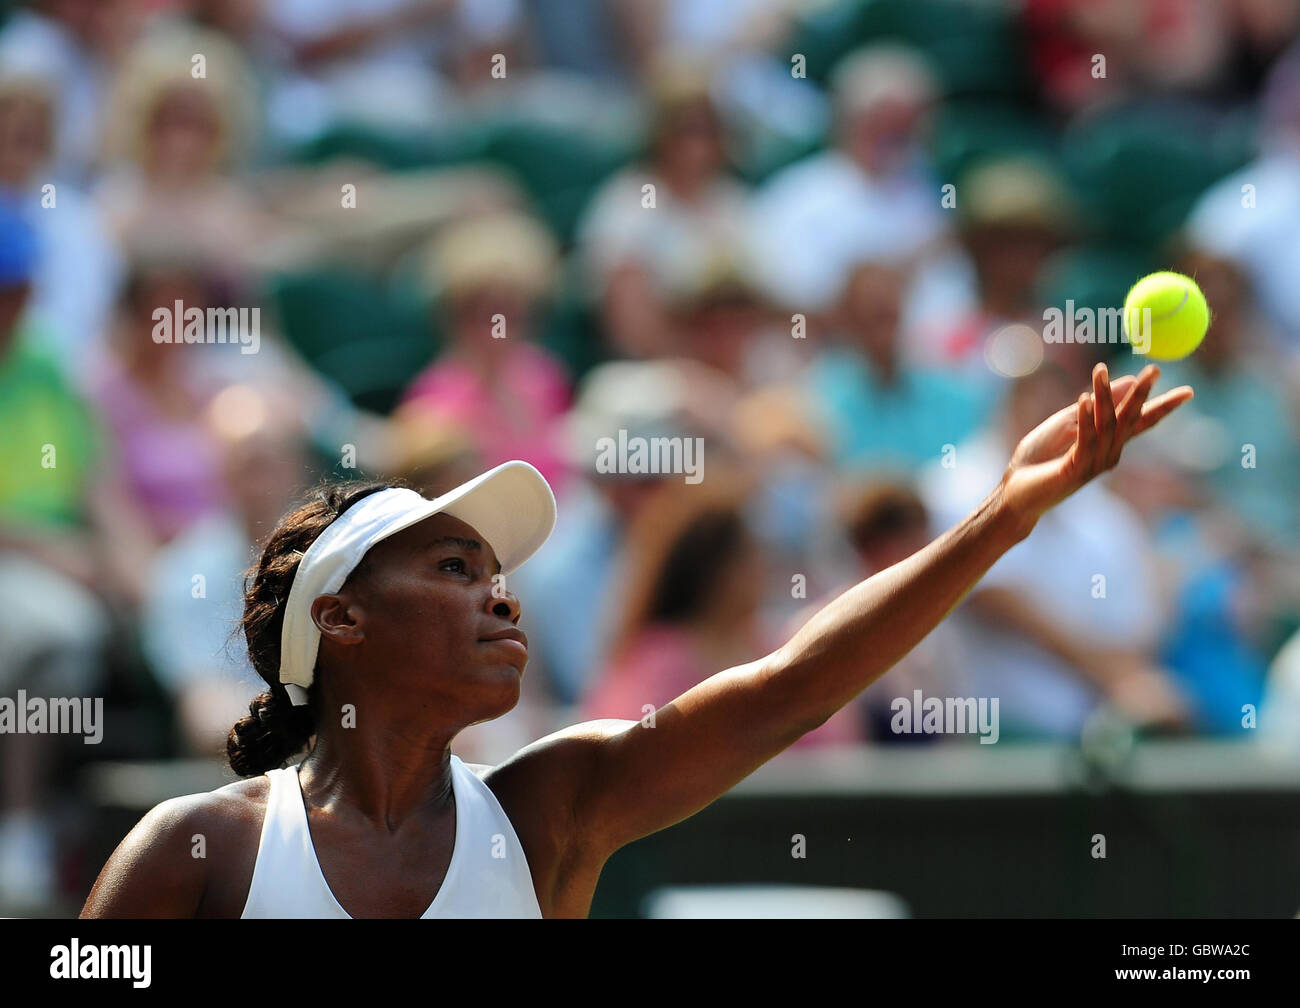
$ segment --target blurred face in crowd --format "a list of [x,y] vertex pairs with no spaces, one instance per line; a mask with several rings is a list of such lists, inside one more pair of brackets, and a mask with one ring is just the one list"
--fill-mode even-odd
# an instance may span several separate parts
[[853,113],[844,126],[844,149],[869,175],[889,175],[904,169],[925,137],[928,126],[928,109],[925,104],[900,98],[893,98],[873,103],[870,107]]
[[226,446],[223,468],[227,487],[241,515],[259,527],[253,530],[264,535],[271,529],[292,498],[301,488],[310,465],[301,440],[292,436],[294,431],[274,431],[262,429]]
[[847,283],[841,309],[841,324],[846,335],[853,345],[878,364],[891,365],[895,359],[901,316],[903,291],[906,275],[901,269],[877,264],[863,264],[854,268]]
[[[156,309],[165,308],[175,314],[175,302],[182,301],[183,309],[198,308],[206,310],[209,300],[208,294],[198,277],[182,270],[174,272],[155,272],[137,282],[124,305],[124,313],[118,339],[118,351],[121,357],[140,373],[159,374],[170,371],[171,363],[176,360],[175,346],[154,341],[153,334],[158,323],[154,316]],[[178,336],[173,326],[173,341]]]
[[711,178],[723,170],[726,160],[721,124],[712,103],[702,99],[684,106],[671,115],[665,125],[657,145],[657,161],[660,169],[670,180],[687,185],[697,185]]
[[1220,370],[1230,365],[1240,353],[1246,338],[1245,306],[1248,298],[1247,280],[1240,270],[1229,262],[1202,255],[1194,255],[1188,257],[1176,267],[1179,271],[1195,277],[1212,309],[1210,325],[1206,337],[1197,352],[1197,362],[1211,371]]
[[857,552],[864,569],[873,572],[884,570],[904,560],[928,544],[931,538],[928,525],[922,520],[891,531],[888,535],[881,536],[859,545]]
[[44,7],[49,16],[60,23],[83,44],[103,50],[116,50],[132,36],[145,6],[138,0],[45,0]]
[[739,376],[743,370],[747,353],[764,318],[759,307],[746,295],[736,294],[699,307],[689,313],[686,328],[687,345],[681,349],[684,354],[730,375]]
[[0,96],[0,183],[17,188],[25,188],[34,173],[49,157],[52,139],[52,111],[49,101],[35,93],[23,91],[11,91]]
[[[512,285],[501,283],[476,285],[449,296],[448,313],[451,340],[459,349],[477,356],[495,353],[508,347],[514,342],[531,338],[535,303],[526,293]],[[495,333],[504,333],[499,339]]]
[[165,90],[154,108],[148,124],[146,146],[146,169],[150,174],[183,182],[208,174],[217,165],[222,139],[220,116],[209,95],[197,87],[179,86]]
[[[993,296],[999,303],[995,307],[1002,310],[1029,306],[1037,280],[1045,262],[1060,244],[1058,236],[1047,229],[1029,225],[1001,225],[975,228],[966,235],[966,243],[974,262],[982,294]],[[1016,303],[1008,307],[1007,301]]]
[[192,0],[190,7],[195,18],[237,39],[242,39],[251,35],[262,23],[264,0]]
[[295,494],[301,490],[311,470],[305,434],[291,408],[272,400],[261,391],[246,384],[232,384],[223,388],[213,396],[204,413],[204,428],[220,451],[222,476],[228,493],[252,538],[259,541],[273,529]]
[[659,475],[647,476],[632,474],[598,474],[592,478],[595,485],[621,523],[631,522],[645,505],[664,484],[665,477]]

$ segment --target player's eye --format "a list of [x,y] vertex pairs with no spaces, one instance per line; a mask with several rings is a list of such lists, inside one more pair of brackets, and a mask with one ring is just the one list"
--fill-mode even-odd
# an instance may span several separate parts
[[439,563],[439,570],[449,570],[460,573],[468,573],[468,564],[461,558],[450,558]]

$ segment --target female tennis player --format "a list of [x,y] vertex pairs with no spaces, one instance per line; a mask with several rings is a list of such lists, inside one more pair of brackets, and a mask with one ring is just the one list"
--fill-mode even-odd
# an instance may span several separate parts
[[[247,779],[208,793],[173,799],[153,808],[114,851],[88,897],[83,917],[575,917],[587,915],[603,865],[619,847],[690,817],[850,702],[938,624],[1004,552],[1028,536],[1041,514],[1118,461],[1124,444],[1193,396],[1185,385],[1148,401],[1158,368],[1112,381],[1098,364],[1091,389],[1023,437],[997,486],[977,509],[918,553],[844,592],[773,653],[711,676],[644,720],[581,723],[532,744],[498,767],[468,767],[449,751],[460,730],[512,710],[528,654],[517,601],[496,575],[510,572],[542,544],[555,521],[554,499],[542,476],[524,462],[508,462],[431,502],[407,489],[352,485],[320,491],[282,521],[269,540],[247,593],[243,626],[253,665],[269,685],[230,734],[231,767]],[[280,768],[314,737],[310,751],[297,767]]]

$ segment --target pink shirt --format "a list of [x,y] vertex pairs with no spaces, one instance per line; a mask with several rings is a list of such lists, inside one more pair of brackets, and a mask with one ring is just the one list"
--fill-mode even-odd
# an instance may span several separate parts
[[415,378],[408,389],[403,401],[426,407],[462,427],[482,454],[482,462],[489,467],[511,459],[521,459],[534,465],[557,491],[567,476],[561,421],[570,403],[569,383],[564,367],[544,349],[522,341],[505,348],[500,367],[488,382],[461,360],[449,354],[436,361]]
[[[115,364],[108,364],[93,382],[93,398],[113,438],[118,465],[131,497],[160,541],[166,541],[226,500],[219,450],[198,419],[164,415],[145,390]],[[186,382],[197,418],[206,397],[199,383],[178,375],[177,380]],[[158,347],[159,351],[174,350],[169,347]]]

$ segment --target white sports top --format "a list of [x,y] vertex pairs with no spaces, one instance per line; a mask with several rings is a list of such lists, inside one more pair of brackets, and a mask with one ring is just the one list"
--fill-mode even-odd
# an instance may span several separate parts
[[[542,917],[523,849],[506,814],[489,787],[453,753],[450,758],[456,817],[454,846],[445,878],[422,918],[538,918]],[[242,918],[351,918],[334,896],[323,875],[310,837],[307,815],[296,767],[268,771],[270,786],[255,866]]]

